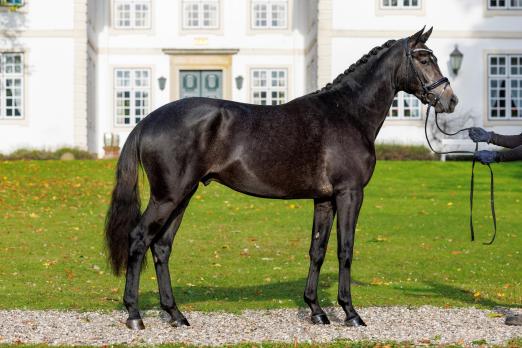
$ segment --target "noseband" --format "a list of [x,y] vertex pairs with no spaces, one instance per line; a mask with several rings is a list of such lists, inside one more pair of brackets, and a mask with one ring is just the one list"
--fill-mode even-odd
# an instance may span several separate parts
[[[434,55],[432,50],[424,48],[411,49],[408,45],[408,38],[403,39],[403,41],[407,59],[416,77],[420,83],[422,87],[423,91],[421,95],[425,102],[434,108],[438,103],[442,95],[446,89],[450,84],[448,77],[443,77],[436,81],[432,83],[425,83],[422,79],[413,61],[413,54],[419,52],[427,52],[430,56],[434,58]],[[433,90],[442,85],[444,85],[442,91],[438,94],[434,93]],[[433,94],[434,98],[432,102],[429,101],[428,96]]]
[[[431,107],[435,108],[440,101],[442,95],[450,83],[446,76],[432,83],[424,83],[413,61],[413,54],[417,52],[428,52],[432,58],[436,59],[432,50],[422,48],[414,49],[410,49],[408,45],[408,38],[403,40],[408,62],[415,74],[422,87],[423,91],[421,97],[428,106],[426,111],[425,126],[425,132],[426,140],[430,149],[435,153],[440,155],[447,154],[473,154],[471,175],[470,192],[470,217],[469,221],[471,237],[472,242],[474,238],[473,210],[474,192],[474,172],[476,161],[474,154],[478,149],[478,143],[475,143],[475,151],[438,151],[434,149],[429,139],[427,130],[429,117]],[[490,171],[490,201],[493,224],[493,235],[491,241],[483,244],[492,244],[495,239],[497,230],[496,216],[494,202],[494,176],[490,164],[487,165]],[[469,131],[470,128],[465,128],[452,133],[447,132],[440,127],[438,123],[438,114],[435,109],[435,125],[440,132],[448,136],[454,136],[462,132]],[[444,84],[442,91],[438,94],[434,93],[433,90]],[[433,95],[434,99],[430,102],[428,98],[429,95]]]

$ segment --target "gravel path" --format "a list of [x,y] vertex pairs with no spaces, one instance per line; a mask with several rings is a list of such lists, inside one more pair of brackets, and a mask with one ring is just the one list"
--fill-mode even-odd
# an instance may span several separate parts
[[38,343],[84,345],[129,344],[155,344],[173,342],[191,343],[198,345],[218,345],[245,342],[263,342],[267,341],[288,342],[327,342],[340,339],[381,341],[388,340],[421,343],[457,343],[469,345],[474,341],[484,340],[491,344],[501,344],[512,338],[522,337],[522,327],[505,326],[503,317],[494,317],[494,312],[472,308],[446,309],[426,306],[420,308],[410,309],[403,307],[384,307],[362,308],[358,311],[368,326],[359,328],[350,328],[342,326],[344,315],[341,310],[336,308],[327,310],[332,324],[327,326],[314,326],[309,321],[309,312],[305,310],[290,309],[257,311],[246,311],[241,314],[189,312],[185,313],[192,326],[184,328],[173,328],[169,325],[163,312],[149,311],[144,313],[145,331],[129,331],[124,324],[127,315],[123,312],[102,313],[98,312],[45,311],[5,310],[0,312],[0,343]]

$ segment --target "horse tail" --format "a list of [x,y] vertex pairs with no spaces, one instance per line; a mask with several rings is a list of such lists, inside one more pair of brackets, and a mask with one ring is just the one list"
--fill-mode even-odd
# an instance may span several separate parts
[[130,233],[139,223],[141,216],[140,200],[138,182],[138,171],[140,163],[139,150],[140,125],[138,124],[130,134],[123,148],[117,164],[116,179],[116,184],[113,190],[110,206],[107,213],[105,224],[105,233],[106,243],[108,250],[108,260],[115,275],[120,275],[122,270],[126,268],[128,260],[129,238]]

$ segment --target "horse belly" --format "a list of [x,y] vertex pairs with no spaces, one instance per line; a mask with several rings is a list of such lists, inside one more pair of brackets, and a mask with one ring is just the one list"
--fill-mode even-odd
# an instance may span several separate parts
[[218,171],[208,174],[202,181],[207,184],[211,181],[216,181],[237,191],[247,194],[260,197],[289,199],[329,197],[333,194],[333,190],[332,186],[325,175],[302,175],[302,173],[296,172],[295,168],[287,168],[283,171],[281,167],[266,168],[261,170],[246,166],[240,162],[236,162]]

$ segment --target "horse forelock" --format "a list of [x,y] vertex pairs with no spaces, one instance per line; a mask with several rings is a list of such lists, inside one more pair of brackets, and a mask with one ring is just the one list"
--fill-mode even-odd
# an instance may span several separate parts
[[387,50],[394,46],[397,40],[389,40],[382,45],[375,47],[366,54],[365,54],[358,60],[342,73],[337,76],[333,81],[314,93],[318,93],[318,92],[330,90],[332,87],[336,86],[342,82],[345,78],[347,76],[357,70],[358,67],[364,65],[370,60],[372,56],[376,56],[384,50]]

